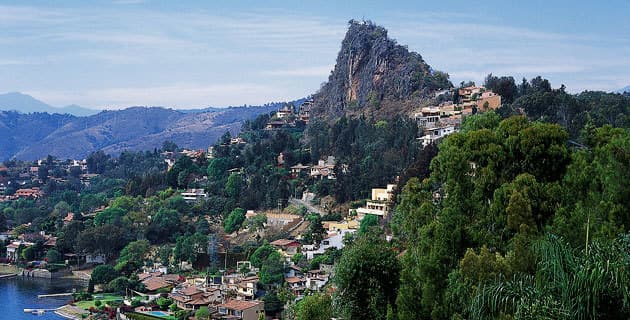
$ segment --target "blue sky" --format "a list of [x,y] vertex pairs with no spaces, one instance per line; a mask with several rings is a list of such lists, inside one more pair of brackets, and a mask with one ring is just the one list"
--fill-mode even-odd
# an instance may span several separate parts
[[111,109],[134,105],[152,105],[181,108],[251,104],[290,100],[316,92],[332,68],[349,19],[368,19],[387,28],[391,37],[421,54],[434,69],[448,71],[454,84],[464,80],[481,81],[489,73],[529,78],[539,74],[551,80],[556,87],[563,83],[572,93],[584,90],[614,90],[630,84],[630,1],[523,1],[219,1],[159,1],[155,0],[85,1],[0,1],[0,92],[18,91],[30,94],[51,104],[61,106],[75,103],[86,107]]

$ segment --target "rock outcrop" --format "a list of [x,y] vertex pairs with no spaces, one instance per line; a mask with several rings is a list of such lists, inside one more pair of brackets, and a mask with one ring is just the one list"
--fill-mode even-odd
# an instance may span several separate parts
[[342,115],[368,114],[377,118],[387,118],[410,108],[412,98],[422,99],[434,91],[452,87],[447,74],[432,69],[418,53],[412,52],[388,37],[387,30],[368,21],[359,21],[351,20],[336,61],[336,65],[328,80],[314,97],[315,101],[313,112],[315,116],[334,119]]

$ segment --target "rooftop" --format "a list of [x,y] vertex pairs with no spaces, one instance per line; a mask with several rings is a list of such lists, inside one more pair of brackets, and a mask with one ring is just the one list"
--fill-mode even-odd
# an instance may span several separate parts
[[237,310],[241,311],[252,308],[257,306],[262,302],[256,301],[255,301],[233,300],[230,300],[223,304],[218,307],[222,307],[233,310]]

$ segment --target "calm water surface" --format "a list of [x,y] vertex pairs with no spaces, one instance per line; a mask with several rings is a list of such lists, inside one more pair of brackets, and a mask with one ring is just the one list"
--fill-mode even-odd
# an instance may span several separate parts
[[48,279],[30,278],[15,277],[8,279],[0,279],[0,319],[29,319],[33,320],[56,319],[63,319],[63,318],[49,311],[43,315],[34,315],[22,312],[26,308],[57,308],[67,303],[71,297],[46,298],[38,299],[37,294],[47,294],[71,292],[73,288],[79,289],[85,286],[85,282],[65,279]]

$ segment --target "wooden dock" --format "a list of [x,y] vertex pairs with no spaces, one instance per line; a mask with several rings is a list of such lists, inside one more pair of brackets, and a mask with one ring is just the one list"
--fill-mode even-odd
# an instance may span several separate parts
[[51,308],[47,309],[43,308],[25,308],[24,311],[25,313],[42,314],[46,312],[53,312],[57,310],[57,308]]
[[0,275],[0,279],[9,278],[17,276],[17,274],[2,274],[4,275]]
[[36,297],[41,298],[58,297],[71,296],[73,293],[69,292],[71,293],[66,293],[48,294],[41,294]]

